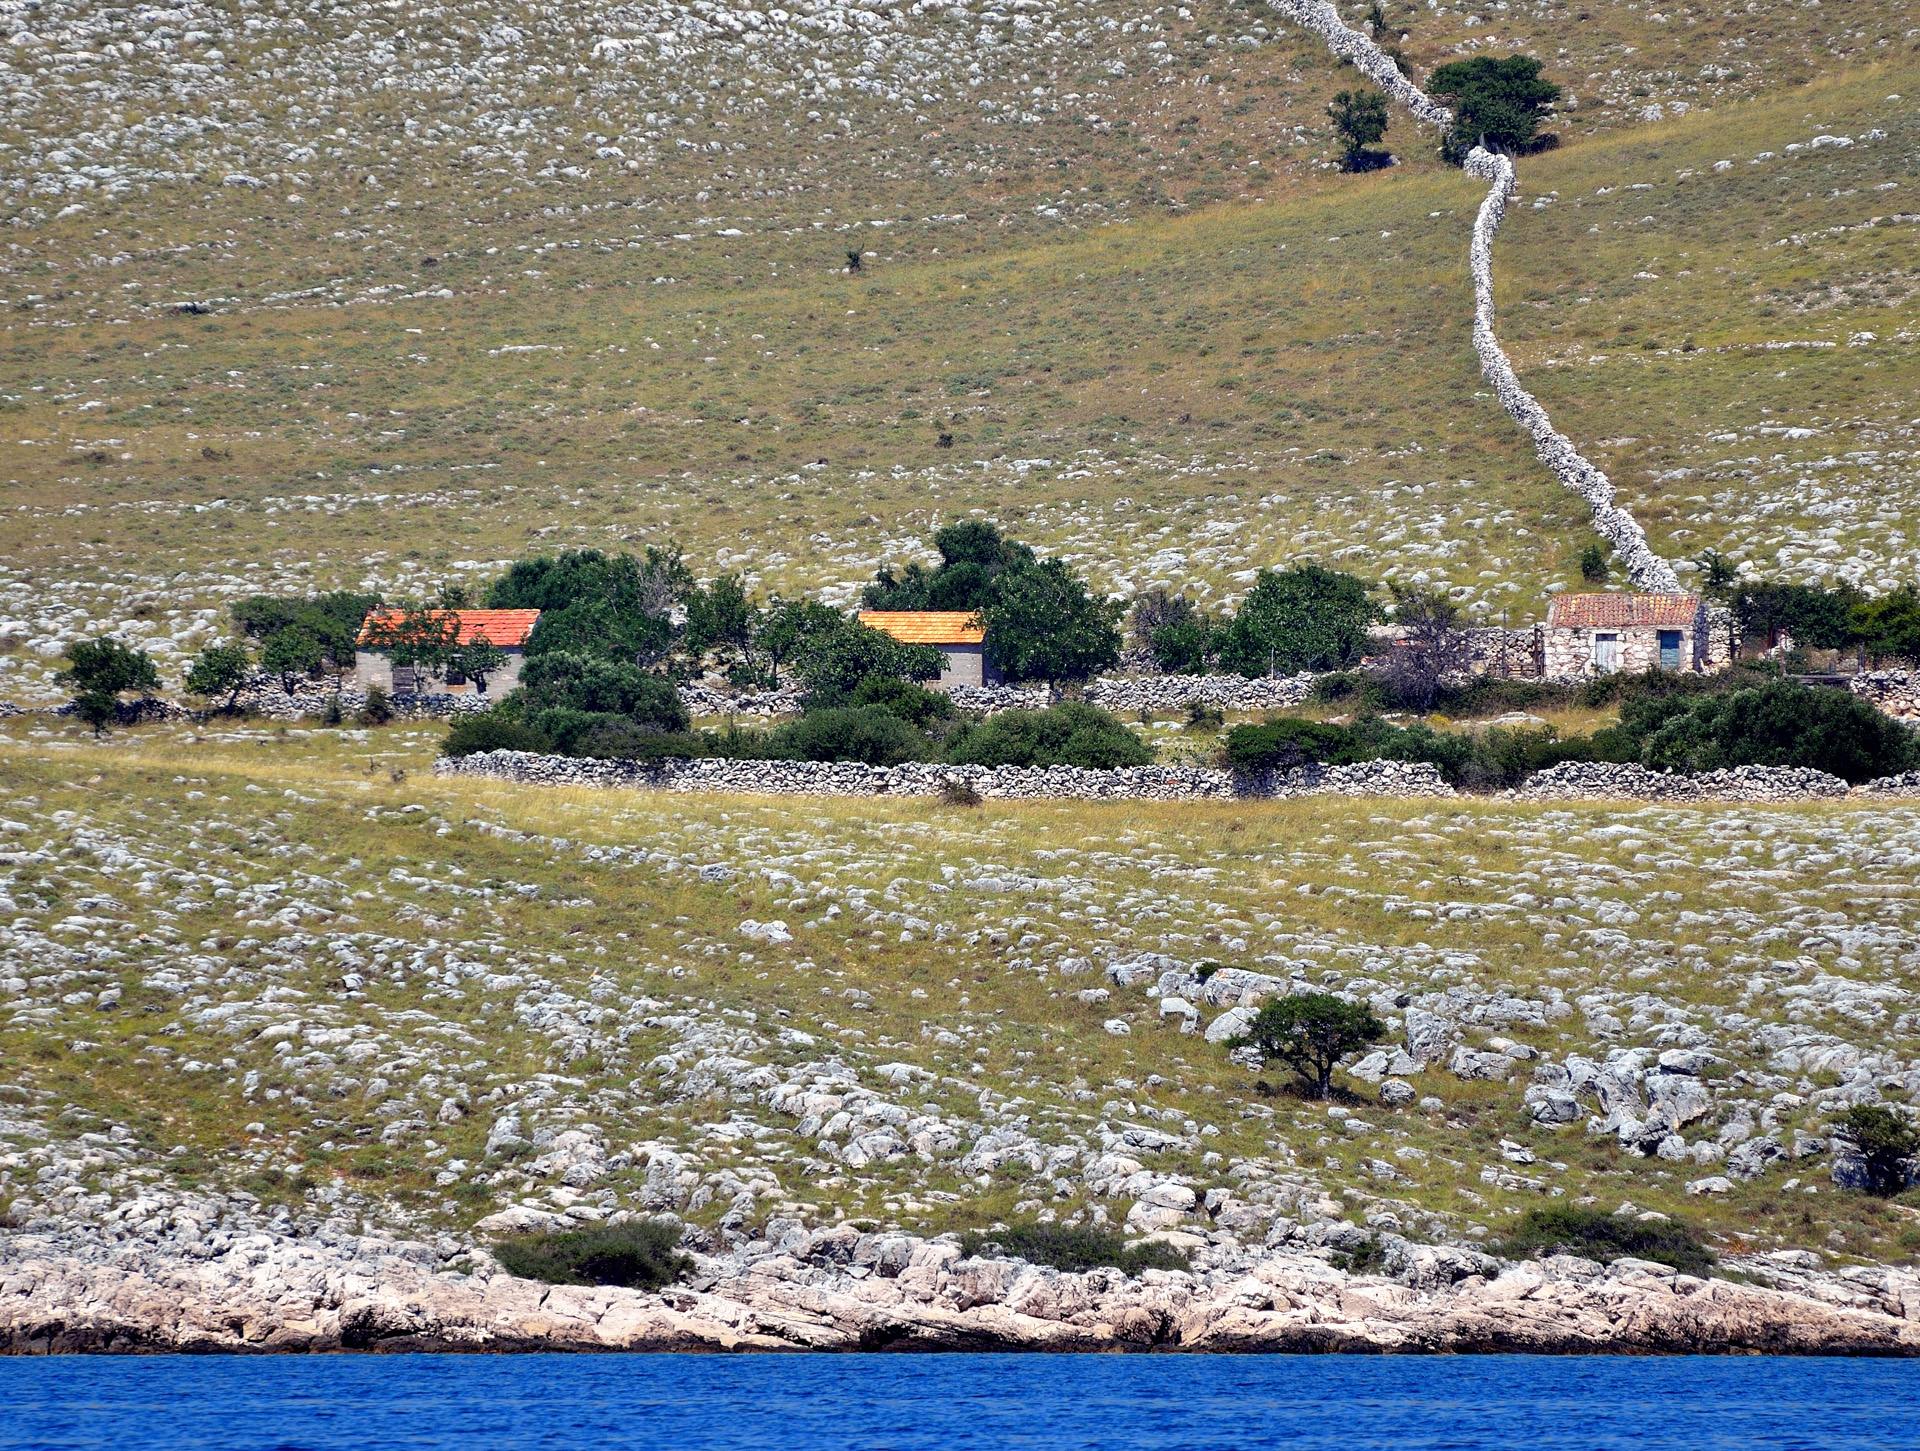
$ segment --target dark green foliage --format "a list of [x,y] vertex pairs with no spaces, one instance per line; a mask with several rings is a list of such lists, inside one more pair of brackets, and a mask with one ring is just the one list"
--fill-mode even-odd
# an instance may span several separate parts
[[1009,681],[1039,680],[1051,683],[1087,680],[1118,662],[1121,640],[1118,624],[1125,607],[1120,600],[1095,599],[1064,561],[1054,558],[1005,570],[979,615],[986,629],[986,649],[993,662]]
[[1364,716],[1347,726],[1287,718],[1263,724],[1237,727],[1227,734],[1226,759],[1237,770],[1287,769],[1310,762],[1348,764],[1377,759],[1431,762],[1451,784],[1470,789],[1502,789],[1520,784],[1531,773],[1563,761],[1593,759],[1595,745],[1583,737],[1562,740],[1551,726],[1530,730],[1497,728],[1475,733],[1438,732],[1421,723],[1402,728],[1373,716]]
[[1840,649],[1859,640],[1855,616],[1867,603],[1864,596],[1850,586],[1834,590],[1791,584],[1749,584],[1737,589],[1732,598],[1733,613],[1743,635],[1770,643],[1777,632],[1789,633],[1796,644],[1821,649]]
[[777,683],[778,671],[803,652],[810,642],[845,627],[847,622],[842,615],[826,606],[810,600],[786,600],[775,598],[760,612],[754,628],[752,646],[767,663],[770,683]]
[[744,657],[751,643],[758,621],[758,612],[748,598],[741,578],[737,575],[724,575],[714,580],[708,587],[690,589],[685,598],[686,618],[684,634],[684,648],[695,657],[715,650],[725,656]]
[[1388,1257],[1387,1246],[1377,1233],[1371,1233],[1349,1250],[1336,1252],[1330,1257],[1334,1267],[1355,1275],[1375,1273],[1385,1268]]
[[662,731],[643,727],[625,717],[605,717],[573,736],[571,754],[584,757],[650,762],[672,759],[689,759],[713,754],[706,734],[683,731]]
[[267,637],[262,646],[260,663],[264,669],[279,676],[286,691],[291,692],[297,680],[303,677],[319,678],[327,654],[319,638],[303,624],[296,623],[282,628]]
[[1222,667],[1249,677],[1293,674],[1307,670],[1332,670],[1356,664],[1368,647],[1367,627],[1379,616],[1362,580],[1310,564],[1284,571],[1262,570],[1217,646]]
[[635,1220],[616,1225],[597,1225],[577,1230],[524,1236],[497,1242],[492,1249],[495,1259],[512,1275],[557,1284],[617,1286],[651,1291],[659,1289],[692,1267],[692,1260],[676,1251],[682,1229],[671,1220]]
[[1371,88],[1360,90],[1344,90],[1336,94],[1328,107],[1328,112],[1344,144],[1343,169],[1350,172],[1374,170],[1391,160],[1386,153],[1369,150],[1385,136],[1389,119],[1387,96]]
[[369,684],[360,718],[362,723],[371,726],[385,725],[392,720],[392,710],[387,692],[376,684]]
[[1146,1269],[1185,1270],[1190,1267],[1186,1256],[1172,1246],[1158,1241],[1146,1241],[1130,1249],[1118,1234],[1102,1229],[1051,1224],[1031,1224],[990,1232],[970,1231],[962,1235],[962,1253],[967,1256],[996,1253],[1074,1274],[1108,1266],[1135,1277]]
[[1293,768],[1311,762],[1330,763],[1357,760],[1358,742],[1354,732],[1345,726],[1294,718],[1285,718],[1262,724],[1237,726],[1227,734],[1225,749],[1227,761],[1235,770],[1250,771]]
[[831,707],[809,710],[801,719],[780,725],[770,734],[768,755],[778,758],[824,761],[854,761],[876,766],[889,766],[926,757],[932,750],[927,736],[881,704],[852,707]]
[[948,694],[897,677],[875,675],[861,682],[846,700],[849,706],[878,706],[918,729],[929,730],[956,719],[960,713]]
[[1043,711],[1006,711],[956,730],[947,743],[946,760],[955,764],[1026,766],[1069,765],[1097,769],[1151,764],[1153,751],[1111,714],[1085,703],[1067,702]]
[[1909,584],[1856,607],[1852,625],[1858,642],[1871,657],[1891,657],[1920,663],[1920,592]]
[[1481,56],[1440,66],[1430,74],[1425,90],[1451,104],[1456,119],[1442,153],[1452,160],[1460,161],[1475,144],[1483,143],[1491,149],[1517,154],[1535,147],[1539,124],[1561,93],[1559,86],[1541,77],[1541,62],[1528,56],[1512,55],[1503,59]]
[[1188,598],[1157,587],[1137,595],[1129,613],[1129,630],[1134,645],[1149,650],[1160,669],[1168,673],[1205,674],[1218,643],[1218,629]]
[[516,696],[529,720],[536,711],[555,708],[628,717],[637,724],[661,731],[685,730],[689,717],[672,684],[633,665],[593,655],[556,652],[527,659]]
[[380,595],[338,590],[312,598],[255,595],[232,606],[232,618],[248,637],[262,641],[262,666],[279,674],[289,689],[295,677],[350,670],[357,660],[356,643],[367,616],[380,605]]
[[113,638],[103,636],[91,641],[76,642],[69,650],[66,667],[55,676],[57,682],[74,686],[77,693],[95,693],[113,696],[129,692],[148,694],[159,688],[160,682],[157,670],[151,658],[145,651],[130,647]]
[[902,644],[887,633],[843,619],[835,630],[809,637],[796,656],[796,671],[805,682],[811,698],[825,705],[839,705],[870,679],[876,677],[922,681],[939,677],[945,658],[935,646]]
[[1311,993],[1274,999],[1258,1009],[1244,1036],[1230,1041],[1233,1047],[1252,1045],[1266,1058],[1284,1062],[1297,1073],[1302,1091],[1324,1100],[1331,1096],[1331,1077],[1340,1057],[1376,1042],[1386,1034],[1386,1028],[1365,1004],[1349,1002],[1331,993]]
[[456,757],[496,750],[510,750],[542,753],[552,749],[549,739],[510,714],[497,710],[456,716],[442,747],[441,755]]
[[1690,1275],[1706,1276],[1714,1263],[1714,1256],[1691,1226],[1675,1220],[1644,1221],[1595,1209],[1557,1206],[1529,1210],[1515,1231],[1499,1246],[1502,1253],[1514,1258],[1538,1251],[1550,1254],[1563,1252],[1606,1263],[1626,1256],[1665,1264]]
[[889,566],[878,571],[874,583],[864,589],[861,602],[866,609],[888,611],[979,611],[993,598],[995,582],[1003,572],[1033,564],[1031,548],[1003,537],[995,523],[969,520],[937,530],[932,541],[941,554],[943,562],[932,571],[915,561],[897,577]]
[[1870,1192],[1885,1195],[1900,1193],[1907,1185],[1916,1168],[1916,1156],[1920,1156],[1920,1134],[1909,1120],[1895,1109],[1879,1105],[1853,1105],[1836,1125],[1859,1151],[1865,1163]]
[[519,561],[487,591],[486,603],[489,608],[540,609],[543,613],[525,647],[527,658],[555,651],[598,655],[643,666],[655,666],[668,658],[679,638],[671,610],[694,591],[693,579],[677,546],[649,546],[643,556],[606,554],[598,550],[569,550],[558,556]]
[[1920,742],[1912,731],[1848,692],[1777,679],[1757,688],[1710,695],[1643,695],[1624,702],[1619,725],[1595,734],[1594,749],[1603,759],[1636,760],[1651,767],[1693,772],[1745,765],[1810,767],[1857,783],[1913,768],[1920,759]]
[[121,693],[138,692],[144,697],[160,687],[159,674],[150,656],[144,651],[129,647],[117,640],[103,636],[91,641],[79,642],[70,647],[66,666],[54,679],[75,689],[75,712],[98,733],[117,719]]
[[1599,584],[1604,583],[1610,576],[1610,569],[1605,551],[1598,543],[1590,543],[1582,551],[1579,558],[1579,566],[1582,579],[1588,583]]
[[214,644],[204,648],[194,657],[184,681],[184,687],[189,693],[209,699],[222,695],[229,696],[224,709],[230,711],[234,708],[238,693],[250,677],[251,663],[244,647],[236,644]]

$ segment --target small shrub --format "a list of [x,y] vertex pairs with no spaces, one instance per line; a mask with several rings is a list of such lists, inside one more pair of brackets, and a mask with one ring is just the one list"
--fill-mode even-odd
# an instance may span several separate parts
[[1865,1162],[1869,1192],[1885,1195],[1897,1194],[1906,1187],[1920,1152],[1920,1134],[1908,1120],[1895,1110],[1881,1105],[1857,1105],[1850,1107],[1838,1126],[1858,1149]]
[[1775,679],[1757,688],[1696,697],[1646,695],[1624,702],[1619,725],[1596,734],[1595,747],[1607,759],[1637,760],[1651,767],[1696,772],[1745,765],[1808,767],[1857,783],[1910,769],[1920,757],[1920,741],[1910,729],[1849,692]]
[[1377,1272],[1385,1267],[1388,1255],[1386,1246],[1377,1233],[1371,1233],[1351,1250],[1334,1253],[1331,1258],[1333,1266],[1354,1275],[1370,1274]]
[[336,692],[328,697],[321,711],[320,722],[323,726],[336,727],[344,724],[346,716],[341,696]]
[[684,731],[667,732],[645,728],[624,717],[614,717],[582,733],[576,740],[571,754],[586,757],[650,762],[672,759],[691,759],[707,754],[707,743],[701,735]]
[[1598,543],[1590,543],[1582,551],[1579,557],[1579,567],[1582,578],[1586,583],[1597,584],[1605,583],[1610,576],[1610,569],[1605,550]]
[[1132,1276],[1146,1269],[1187,1270],[1188,1257],[1170,1245],[1152,1240],[1129,1248],[1117,1233],[1095,1228],[1033,1223],[988,1233],[968,1232],[962,1236],[963,1255],[973,1256],[986,1249],[1072,1273],[1103,1267],[1117,1268]]
[[1210,731],[1222,729],[1225,722],[1224,712],[1217,707],[1198,702],[1194,702],[1188,706],[1186,713],[1186,728],[1195,731]]
[[1684,1273],[1705,1276],[1710,1270],[1715,1258],[1690,1225],[1674,1220],[1643,1221],[1590,1208],[1548,1207],[1529,1210],[1515,1231],[1499,1246],[1503,1253],[1513,1258],[1536,1251],[1570,1253],[1606,1264],[1625,1256],[1666,1264]]
[[390,722],[393,717],[389,696],[383,688],[376,684],[370,684],[367,689],[365,701],[359,717],[361,724],[369,726],[381,726]]
[[598,1225],[576,1230],[523,1236],[495,1243],[492,1252],[500,1264],[515,1276],[556,1284],[599,1285],[656,1290],[692,1267],[692,1260],[677,1252],[681,1226],[670,1220],[635,1220],[616,1225]]
[[983,804],[983,799],[979,793],[965,781],[958,778],[948,778],[942,782],[938,799],[945,805],[966,808],[976,808]]

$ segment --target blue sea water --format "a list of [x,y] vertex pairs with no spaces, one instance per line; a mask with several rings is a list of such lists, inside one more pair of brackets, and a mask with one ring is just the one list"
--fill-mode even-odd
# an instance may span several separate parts
[[1272,1447],[1309,1451],[1745,1451],[1761,1448],[1912,1451],[1920,1445],[1920,1362],[1703,1358],[1047,1356],[527,1356],[0,1358],[0,1448],[59,1448],[63,1451],[516,1451],[520,1448],[658,1447],[683,1451],[1022,1451],[1215,1451]]

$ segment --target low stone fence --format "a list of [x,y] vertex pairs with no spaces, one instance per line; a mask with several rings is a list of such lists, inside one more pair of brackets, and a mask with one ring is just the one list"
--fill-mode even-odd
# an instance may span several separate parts
[[1745,766],[1699,774],[1664,773],[1633,763],[1565,762],[1534,774],[1511,796],[1534,800],[1627,799],[1666,801],[1703,801],[1773,802],[1846,797],[1850,790],[1847,781],[1817,770],[1804,768]]
[[734,693],[695,682],[679,687],[682,702],[693,717],[714,717],[737,716],[772,717],[800,713],[803,708],[805,692],[799,685],[789,684],[770,691]]
[[[272,719],[288,721],[312,719],[324,713],[336,693],[331,690],[300,691],[290,694],[276,687],[258,687],[241,691],[237,704]],[[499,696],[465,693],[455,694],[388,695],[388,709],[395,720],[443,719],[458,715],[484,712],[499,702]],[[366,708],[366,692],[352,688],[337,693],[343,714],[351,719]]]
[[1301,704],[1310,697],[1318,677],[1310,672],[1287,677],[1250,679],[1239,675],[1104,677],[1091,682],[1086,691],[1086,700],[1102,708],[1120,714],[1183,710],[1196,705],[1227,711],[1245,712],[1283,708]]
[[1450,796],[1454,794],[1433,764],[1381,761],[1342,766],[1307,766],[1288,771],[1244,775],[1198,767],[1151,766],[1097,770],[1063,766],[1027,768],[912,763],[886,768],[843,762],[763,761],[720,758],[646,763],[498,751],[436,761],[435,775],[490,778],[523,784],[815,796],[933,796],[960,785],[990,799],[1183,800],[1278,799],[1313,795]]

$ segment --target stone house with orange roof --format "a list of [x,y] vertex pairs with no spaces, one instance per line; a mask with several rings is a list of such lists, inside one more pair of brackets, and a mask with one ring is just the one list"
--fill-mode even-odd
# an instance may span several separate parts
[[1717,665],[1709,636],[1706,605],[1698,595],[1684,594],[1599,593],[1555,596],[1550,602],[1547,622],[1542,631],[1542,673],[1549,679],[1584,678],[1623,671],[1637,673],[1656,668],[1674,672],[1709,670]]
[[860,623],[888,634],[903,643],[932,645],[941,651],[945,660],[939,679],[930,683],[932,688],[950,690],[958,686],[982,686],[1002,683],[1002,675],[987,656],[984,646],[986,632],[973,611],[861,611],[857,617]]
[[[479,685],[452,671],[440,688],[452,695],[477,691],[494,698],[515,689],[524,663],[525,646],[542,611],[535,609],[464,609],[428,611],[435,621],[452,621],[456,627],[454,644],[492,643],[506,655],[506,663]],[[395,666],[386,652],[367,644],[370,629],[378,624],[398,621],[403,616],[400,611],[384,610],[366,616],[356,653],[355,682],[362,691],[375,684],[391,695],[414,695],[431,683],[411,666]]]

